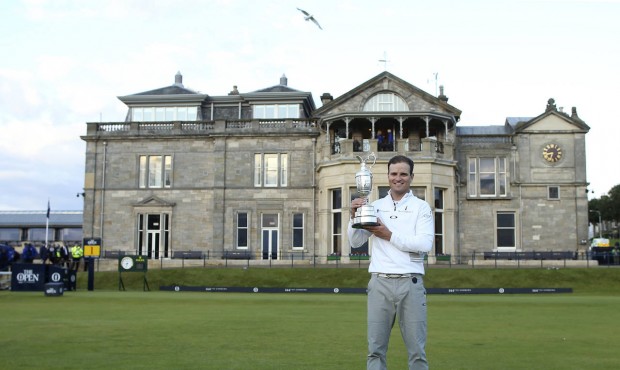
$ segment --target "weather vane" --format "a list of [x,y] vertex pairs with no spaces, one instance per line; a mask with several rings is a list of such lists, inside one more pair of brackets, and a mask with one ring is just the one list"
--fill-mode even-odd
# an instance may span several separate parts
[[387,63],[390,62],[387,58],[387,54],[385,51],[383,54],[383,59],[381,59],[378,61],[384,63],[384,70],[387,71]]

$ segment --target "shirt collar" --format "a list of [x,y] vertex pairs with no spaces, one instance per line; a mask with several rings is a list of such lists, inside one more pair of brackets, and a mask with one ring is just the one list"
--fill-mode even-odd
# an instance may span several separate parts
[[388,194],[393,202],[399,203],[405,200],[413,195],[411,190],[407,193],[398,201],[394,201],[391,195],[391,190],[392,189],[388,190]]

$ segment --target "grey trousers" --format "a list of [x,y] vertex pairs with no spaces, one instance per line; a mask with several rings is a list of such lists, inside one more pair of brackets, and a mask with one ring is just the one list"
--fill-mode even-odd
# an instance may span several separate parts
[[425,347],[427,332],[427,318],[426,291],[423,284],[423,275],[417,275],[413,278],[386,278],[372,275],[368,287],[368,347],[367,370],[387,370],[387,358],[386,358],[391,331],[397,317],[398,317],[401,334],[408,352],[408,370],[428,369],[428,363],[426,358]]

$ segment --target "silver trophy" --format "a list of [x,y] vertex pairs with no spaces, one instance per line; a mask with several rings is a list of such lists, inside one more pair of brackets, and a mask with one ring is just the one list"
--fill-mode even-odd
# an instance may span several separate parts
[[[376,161],[376,157],[373,151],[365,160],[359,156],[356,156],[359,160],[361,164],[361,168],[356,174],[356,185],[359,196],[365,200],[365,204],[357,209],[353,221],[352,228],[362,228],[365,226],[375,226],[379,225],[375,214],[374,207],[368,204],[368,199],[372,190],[372,173],[370,170]],[[368,168],[366,163],[372,159],[372,163]]]

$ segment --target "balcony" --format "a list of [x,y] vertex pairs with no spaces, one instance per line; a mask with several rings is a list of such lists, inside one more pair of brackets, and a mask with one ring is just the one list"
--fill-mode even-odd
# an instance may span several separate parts
[[396,139],[392,150],[380,150],[386,148],[379,148],[376,139],[364,139],[361,145],[350,139],[341,139],[325,147],[323,154],[334,160],[353,158],[357,155],[363,156],[364,153],[374,152],[378,159],[389,159],[397,153],[405,154],[415,159],[428,158],[454,160],[454,154],[453,156],[454,143],[450,142],[441,141],[434,138],[410,139]]
[[288,119],[284,120],[226,120],[204,121],[162,122],[119,122],[97,123],[87,123],[87,136],[95,137],[160,136],[205,135],[217,135],[254,134],[258,135],[265,134],[310,134],[319,135],[319,130],[314,120],[306,119]]

